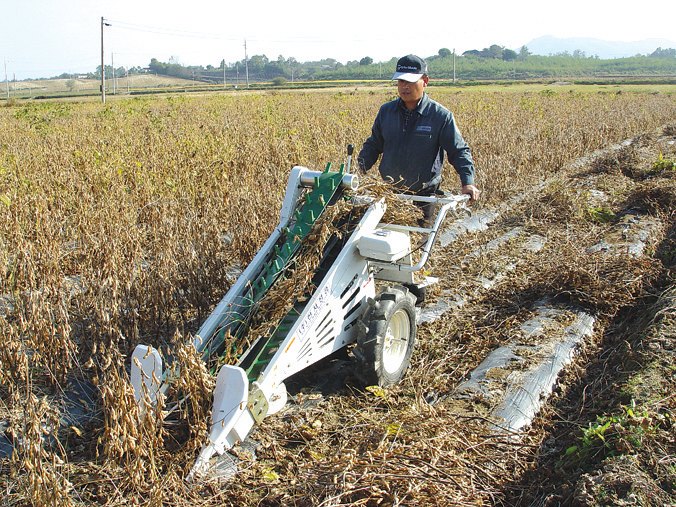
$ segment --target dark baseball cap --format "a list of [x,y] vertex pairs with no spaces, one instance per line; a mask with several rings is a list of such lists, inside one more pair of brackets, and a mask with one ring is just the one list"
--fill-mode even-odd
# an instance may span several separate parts
[[425,61],[419,57],[414,55],[408,55],[398,60],[395,73],[391,80],[403,80],[414,83],[418,81],[423,75],[427,74],[427,65]]

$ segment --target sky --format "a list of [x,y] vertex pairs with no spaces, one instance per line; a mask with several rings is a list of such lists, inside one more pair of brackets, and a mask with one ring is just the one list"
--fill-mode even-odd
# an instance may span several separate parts
[[551,3],[549,9],[539,0],[506,1],[445,2],[433,6],[432,2],[343,0],[339,2],[258,0],[241,1],[171,0],[70,0],[66,2],[51,0],[3,0],[0,12],[0,54],[9,80],[57,76],[63,73],[92,73],[101,62],[101,17],[111,26],[104,26],[104,64],[119,67],[147,67],[152,57],[167,63],[172,57],[185,65],[219,66],[222,59],[229,63],[241,60],[248,56],[265,54],[270,60],[293,57],[301,62],[332,58],[344,63],[368,56],[377,62],[412,53],[424,58],[438,53],[441,48],[455,49],[458,54],[471,49],[482,49],[493,44],[516,50],[536,38],[547,35],[563,38],[584,37],[627,42],[666,36],[658,27],[674,26],[671,20],[676,19],[676,3],[662,0],[644,0],[640,5],[604,0],[571,0]]

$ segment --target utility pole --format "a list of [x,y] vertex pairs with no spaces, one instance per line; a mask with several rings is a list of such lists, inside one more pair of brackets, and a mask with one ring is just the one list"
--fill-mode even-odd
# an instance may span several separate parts
[[225,91],[226,87],[226,72],[225,63],[225,59],[222,60],[223,70],[223,88]]
[[105,22],[104,17],[101,17],[101,91],[102,103],[106,104],[105,103],[105,73],[104,52],[104,26],[111,26],[110,24]]
[[456,82],[456,56],[455,47],[453,50],[453,84],[457,83]]
[[249,82],[248,65],[248,61],[247,50],[246,39],[244,39],[245,57],[245,64],[246,76],[247,90],[249,87]]
[[113,95],[117,94],[116,93],[116,79],[114,63],[114,54],[115,53],[111,52],[111,65],[113,74],[112,78],[113,82]]
[[10,97],[9,88],[9,84],[7,74],[7,62],[5,59],[4,63],[5,75],[6,86],[7,100],[9,104]]
[[106,104],[105,103],[105,77],[104,56],[104,28],[105,22],[103,17],[101,17],[101,93],[102,103]]

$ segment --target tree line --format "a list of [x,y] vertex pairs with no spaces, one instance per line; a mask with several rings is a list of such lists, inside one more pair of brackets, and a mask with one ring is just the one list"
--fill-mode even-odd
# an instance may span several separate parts
[[[658,47],[653,53],[625,58],[601,59],[596,55],[587,55],[583,50],[566,51],[545,56],[533,55],[525,45],[516,51],[494,44],[487,48],[466,51],[460,55],[442,47],[435,55],[425,57],[431,78],[465,80],[564,78],[614,76],[676,76],[676,49]],[[194,66],[180,64],[178,57],[171,57],[168,63],[152,58],[147,68],[130,68],[105,66],[106,78],[122,77],[128,74],[152,73],[187,79],[236,85],[249,81],[272,81],[280,84],[287,81],[330,80],[389,79],[395,71],[397,56],[385,62],[375,62],[369,55],[343,64],[332,58],[302,62],[293,57],[286,58],[280,54],[274,61],[263,54],[230,63],[223,60],[218,65]],[[101,79],[101,65],[86,77]],[[69,73],[58,77],[72,77]]]

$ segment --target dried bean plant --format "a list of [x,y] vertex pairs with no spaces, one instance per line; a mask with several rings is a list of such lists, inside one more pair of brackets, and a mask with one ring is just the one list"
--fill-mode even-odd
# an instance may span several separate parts
[[[0,429],[13,455],[0,459],[0,480],[6,505],[420,505],[487,503],[496,493],[495,485],[518,472],[524,447],[495,442],[474,420],[462,421],[424,403],[426,386],[451,385],[468,367],[467,354],[494,346],[494,334],[468,329],[458,315],[420,331],[434,337],[440,348],[418,363],[422,368],[399,388],[382,396],[354,391],[334,398],[324,411],[332,419],[313,425],[311,410],[297,422],[274,418],[258,437],[265,443],[261,460],[227,486],[188,486],[183,480],[205,438],[213,379],[193,349],[185,344],[262,245],[276,226],[290,168],[298,164],[317,170],[344,160],[347,143],[358,145],[367,137],[378,107],[395,94],[392,88],[355,93],[223,94],[120,99],[105,104],[32,101],[0,109],[0,331]],[[665,94],[623,94],[448,91],[429,87],[429,94],[452,110],[474,154],[483,195],[479,206],[494,207],[516,194],[532,192],[578,157],[673,121],[674,98]],[[171,354],[171,364],[179,379],[155,410],[141,411],[133,396],[129,378],[129,355],[140,342]],[[63,399],[75,383],[92,386],[92,399],[82,401],[87,417],[66,423]],[[264,303],[284,313],[281,297],[300,298],[307,285],[286,283]],[[608,292],[614,267],[595,275],[586,264],[578,276],[605,277],[594,295],[580,285],[573,295],[580,299]],[[411,222],[416,210],[404,209],[397,219],[397,205],[388,197],[388,222]],[[305,281],[316,265],[316,253],[299,263],[294,274]],[[550,291],[572,286],[571,270],[550,281]],[[450,191],[457,187],[457,174],[447,165],[442,186]],[[261,333],[271,320],[260,318],[250,332]],[[326,223],[315,234],[330,234],[331,214]],[[477,308],[460,317],[480,319]],[[387,195],[365,182],[364,191]],[[275,467],[280,481],[265,472]]]

